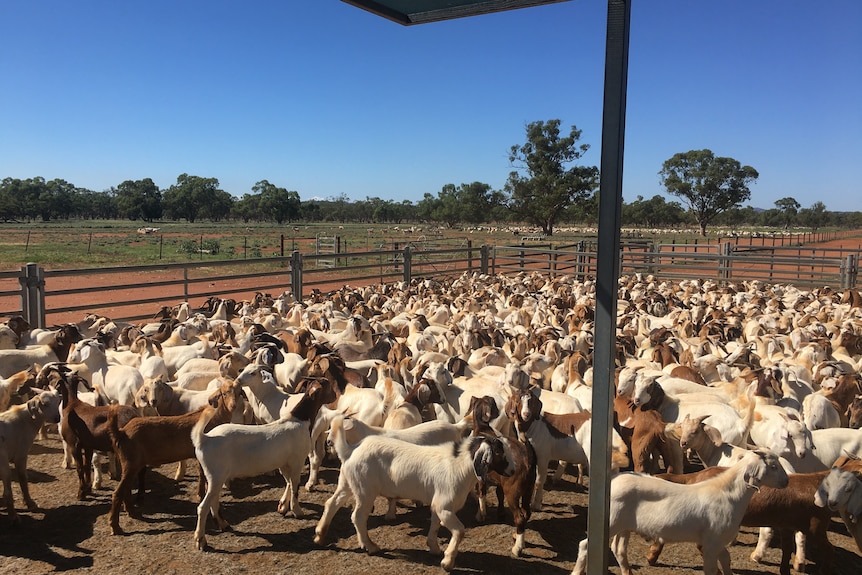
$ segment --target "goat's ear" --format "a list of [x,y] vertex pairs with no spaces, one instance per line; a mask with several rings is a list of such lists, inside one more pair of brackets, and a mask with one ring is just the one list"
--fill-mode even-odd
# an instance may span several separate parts
[[744,475],[745,484],[751,487],[759,487],[762,478],[762,474],[765,468],[764,462],[759,455],[757,460],[753,460],[746,468]]
[[477,448],[473,456],[473,465],[475,474],[480,480],[485,481],[492,457],[492,448],[486,441],[482,441]]
[[709,438],[713,443],[717,447],[721,447],[724,443],[724,441],[720,431],[712,426],[706,425],[708,426],[704,426],[704,430]]

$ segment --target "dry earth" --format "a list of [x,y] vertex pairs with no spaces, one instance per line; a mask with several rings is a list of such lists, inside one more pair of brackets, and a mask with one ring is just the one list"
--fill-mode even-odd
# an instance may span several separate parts
[[[21,513],[21,526],[12,527],[5,513],[0,514],[0,573],[37,575],[57,572],[148,573],[185,575],[260,572],[264,573],[405,575],[444,572],[425,547],[425,535],[429,522],[429,510],[401,504],[395,524],[384,521],[385,501],[380,499],[378,509],[369,522],[370,534],[385,552],[374,558],[359,551],[347,508],[336,514],[326,547],[313,544],[313,532],[326,498],[332,493],[337,476],[337,460],[328,459],[322,474],[324,483],[314,492],[301,491],[300,500],[308,515],[303,519],[280,516],[275,509],[284,485],[280,475],[237,480],[223,498],[223,511],[235,531],[218,533],[211,522],[208,530],[209,552],[196,551],[193,542],[196,506],[189,495],[195,491],[195,477],[178,484],[172,480],[173,465],[160,468],[148,474],[148,490],[140,506],[146,520],[141,521],[120,515],[126,536],[111,536],[106,517],[114,484],[111,480],[87,502],[76,501],[76,472],[58,468],[62,453],[57,436],[36,443],[29,462],[31,491],[41,510]],[[473,518],[477,504],[470,498],[459,516],[468,528],[456,564],[455,573],[562,575],[570,573],[576,558],[576,545],[585,534],[587,493],[568,473],[561,484],[550,487],[543,511],[534,513],[527,532],[528,549],[522,559],[509,556],[512,530],[510,516],[502,523],[477,524]],[[700,556],[691,544],[668,545],[657,567],[644,566],[645,544],[634,536],[630,556],[638,571],[658,575],[684,575],[701,572]],[[756,541],[756,530],[745,528],[731,551],[734,571],[745,575],[778,572],[779,548],[771,549],[763,566],[747,559]],[[843,525],[833,520],[829,538],[837,546],[835,575],[857,575],[862,572],[862,557]],[[17,505],[22,506],[17,483],[14,488]],[[815,573],[816,564],[808,566],[806,573]],[[448,532],[441,528],[441,538],[448,540]]]

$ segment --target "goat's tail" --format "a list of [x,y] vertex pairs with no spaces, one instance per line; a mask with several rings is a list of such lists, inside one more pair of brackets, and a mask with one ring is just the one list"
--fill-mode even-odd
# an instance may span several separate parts
[[754,383],[747,388],[745,395],[748,402],[747,408],[745,410],[742,419],[743,426],[742,435],[743,438],[747,438],[754,422],[757,403],[754,396],[755,388]]
[[196,450],[200,448],[204,441],[205,431],[208,425],[218,412],[218,409],[208,405],[205,407],[198,420],[191,431],[191,440]]
[[329,439],[332,443],[337,454],[342,463],[346,462],[358,445],[350,445],[347,441],[344,428],[345,417],[341,415],[337,415],[332,421],[330,425],[330,430]]
[[124,438],[124,434],[119,427],[119,406],[109,406],[106,425],[108,434],[114,447],[114,451],[118,453],[121,442]]

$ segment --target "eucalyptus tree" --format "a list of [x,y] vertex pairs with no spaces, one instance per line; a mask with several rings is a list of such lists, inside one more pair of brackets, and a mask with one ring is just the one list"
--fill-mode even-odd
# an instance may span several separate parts
[[676,154],[664,162],[659,174],[661,181],[668,193],[680,197],[688,207],[700,227],[702,236],[706,236],[706,228],[720,213],[738,206],[752,196],[749,187],[760,176],[752,166],[744,166],[738,161],[732,158],[715,156],[710,149],[702,149]]

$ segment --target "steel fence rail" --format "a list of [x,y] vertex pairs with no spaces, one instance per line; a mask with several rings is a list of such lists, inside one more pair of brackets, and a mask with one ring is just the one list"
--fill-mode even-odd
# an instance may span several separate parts
[[[48,270],[29,263],[18,271],[0,272],[0,316],[22,315],[36,328],[56,324],[78,312],[102,314],[119,321],[137,321],[152,317],[156,305],[143,312],[150,304],[171,305],[196,298],[250,296],[257,292],[279,294],[288,293],[300,300],[309,290],[331,290],[347,285],[358,287],[385,282],[453,278],[468,273],[503,275],[537,272],[552,276],[569,275],[579,282],[595,276],[600,255],[593,240],[585,240],[556,247],[549,244],[474,247],[471,243],[458,248],[424,249],[410,243],[401,249],[313,254],[296,252],[284,257],[192,262],[175,264]],[[710,279],[722,282],[759,280],[811,287],[856,288],[860,250],[793,246],[747,246],[734,242],[690,244],[630,240],[621,244],[620,275],[647,274],[661,280]],[[141,281],[129,281],[137,275]]]

